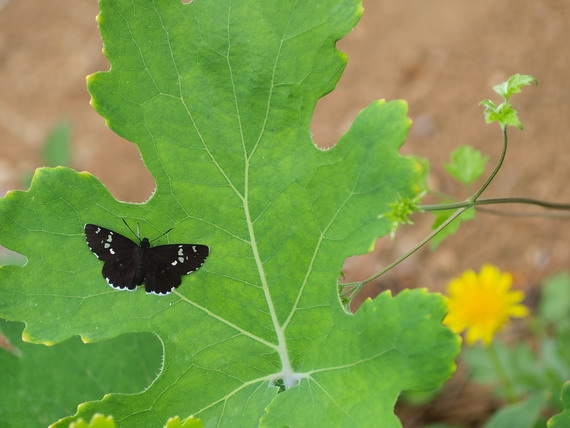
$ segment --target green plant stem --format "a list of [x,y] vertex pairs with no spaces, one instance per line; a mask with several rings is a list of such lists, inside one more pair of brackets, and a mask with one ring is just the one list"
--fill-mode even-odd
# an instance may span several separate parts
[[520,217],[529,218],[534,217],[545,218],[568,219],[570,218],[570,212],[518,212],[512,213],[495,209],[483,207],[477,207],[477,212],[486,213],[500,216],[511,217]]
[[427,243],[449,224],[469,208],[467,207],[461,207],[455,212],[443,223],[436,229],[405,254],[377,273],[368,278],[364,281],[344,284],[345,292],[341,293],[341,296],[351,300],[360,290],[363,286],[382,275],[409,257]]
[[500,204],[510,204],[515,203],[537,205],[546,208],[558,210],[570,210],[570,204],[565,204],[543,201],[530,198],[520,197],[508,197],[506,198],[491,198],[479,199],[472,202],[468,200],[461,202],[445,204],[422,205],[418,205],[418,209],[425,211],[437,211],[462,208],[465,207]]
[[508,145],[508,140],[507,129],[505,125],[502,129],[503,133],[503,146],[500,158],[495,167],[493,171],[482,186],[480,188],[473,196],[468,199],[475,203],[478,198],[490,184],[500,169],[505,159]]
[[489,344],[491,345],[484,347],[487,349],[487,353],[491,361],[497,376],[499,379],[504,389],[507,400],[511,403],[516,402],[516,396],[514,393],[511,382],[497,353],[494,343]]

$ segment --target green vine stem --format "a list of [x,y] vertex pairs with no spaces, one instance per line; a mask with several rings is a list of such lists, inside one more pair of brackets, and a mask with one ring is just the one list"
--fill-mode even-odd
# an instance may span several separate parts
[[422,205],[418,205],[418,209],[422,211],[436,211],[454,209],[466,207],[500,204],[510,204],[515,203],[536,205],[545,208],[559,210],[570,210],[570,204],[565,204],[549,202],[530,198],[520,197],[508,197],[504,198],[491,198],[479,199],[472,202],[468,200],[461,202],[446,204]]
[[474,203],[489,185],[492,181],[500,169],[505,159],[508,145],[508,138],[506,125],[502,127],[503,139],[503,146],[502,150],[501,155],[493,171],[482,186],[480,188],[472,197],[468,198],[468,200]]
[[561,208],[558,209],[566,211],[564,212],[533,212],[529,211],[515,212],[513,213],[480,206],[477,206],[477,212],[491,214],[499,216],[512,217],[530,218],[534,217],[545,218],[566,219],[570,219],[570,214],[569,210]]
[[503,127],[503,146],[500,158],[493,171],[482,186],[469,198],[463,202],[456,204],[449,204],[418,206],[419,209],[424,211],[440,209],[456,209],[456,211],[444,222],[431,233],[405,254],[377,273],[363,281],[359,282],[343,284],[344,289],[339,296],[346,299],[350,302],[363,286],[368,283],[379,277],[399,264],[417,251],[426,244],[442,230],[464,212],[475,205],[477,199],[489,185],[498,172],[502,165],[505,158],[508,144],[508,140],[506,127]]
[[413,248],[405,254],[377,273],[365,280],[360,282],[349,283],[343,284],[344,290],[341,294],[341,297],[345,298],[350,301],[351,301],[364,285],[372,281],[385,273],[409,257],[427,243],[442,230],[465,211],[470,207],[461,207],[456,211],[443,223],[436,229],[421,241]]
[[491,361],[496,374],[500,381],[504,389],[505,394],[509,403],[514,403],[517,398],[513,390],[511,382],[499,357],[493,342],[491,344],[485,347],[487,351],[488,356]]

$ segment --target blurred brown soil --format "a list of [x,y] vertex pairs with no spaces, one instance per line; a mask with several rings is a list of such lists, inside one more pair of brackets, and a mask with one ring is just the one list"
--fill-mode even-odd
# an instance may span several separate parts
[[[454,0],[364,0],[365,12],[360,24],[337,46],[349,56],[348,66],[335,91],[318,102],[312,129],[316,143],[322,146],[332,146],[347,129],[358,111],[377,99],[407,99],[414,124],[402,152],[427,158],[431,165],[430,187],[463,199],[467,192],[447,176],[442,166],[454,148],[464,143],[473,145],[496,160],[502,146],[498,126],[484,124],[479,100],[495,97],[490,87],[517,72],[536,76],[541,83],[512,98],[525,125],[525,131],[510,131],[510,148],[505,165],[486,193],[485,197],[522,196],[561,202],[570,202],[570,154],[568,136],[570,132],[570,3],[566,0],[545,0],[533,2],[482,0],[467,3]],[[96,0],[0,0],[0,196],[10,189],[21,187],[20,178],[41,164],[40,145],[47,133],[63,117],[73,123],[73,168],[93,172],[119,200],[142,202],[148,198],[154,186],[151,175],[143,166],[136,146],[114,135],[90,106],[84,76],[108,68],[95,21],[97,6]],[[476,219],[464,225],[456,236],[449,238],[433,253],[427,247],[369,286],[363,295],[375,296],[380,290],[426,287],[434,291],[443,291],[449,279],[466,269],[477,269],[487,261],[515,274],[516,286],[536,296],[536,288],[545,275],[570,268],[570,220],[566,217],[520,218],[479,213]],[[449,421],[465,427],[479,427],[495,405],[484,390],[470,386],[461,389],[461,394],[449,394],[465,383],[465,374],[458,373],[442,397],[428,409],[401,410],[405,428],[419,427],[426,421]],[[348,281],[365,279],[407,251],[429,232],[430,215],[414,215],[415,226],[401,227],[394,241],[382,238],[373,253],[348,259],[344,268]],[[542,212],[531,206],[500,206],[505,213]]]

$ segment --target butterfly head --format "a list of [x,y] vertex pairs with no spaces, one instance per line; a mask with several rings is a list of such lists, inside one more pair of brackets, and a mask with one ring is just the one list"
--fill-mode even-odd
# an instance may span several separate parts
[[140,242],[140,247],[145,248],[150,248],[150,244],[149,239],[145,237]]

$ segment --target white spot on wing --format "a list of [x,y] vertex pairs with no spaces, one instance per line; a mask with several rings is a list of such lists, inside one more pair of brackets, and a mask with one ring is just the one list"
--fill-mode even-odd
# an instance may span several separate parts
[[110,248],[110,244],[109,243],[105,243],[104,246],[104,248]]
[[182,263],[184,262],[184,258],[183,257],[179,257],[178,260],[181,264]]
[[197,252],[196,247],[197,246],[192,246],[192,250],[195,252]]
[[174,266],[177,264],[177,263],[176,259],[175,261],[171,263],[173,267]]
[[101,229],[99,226],[95,232],[97,235],[101,230]]

